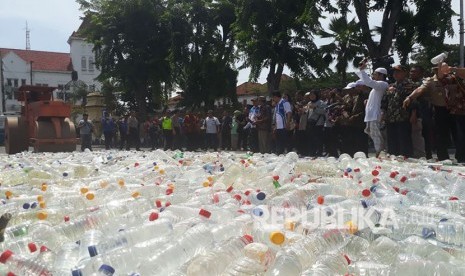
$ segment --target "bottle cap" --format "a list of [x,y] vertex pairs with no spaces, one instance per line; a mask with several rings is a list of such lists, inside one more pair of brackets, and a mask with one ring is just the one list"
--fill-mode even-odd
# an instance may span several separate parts
[[95,197],[94,193],[90,192],[86,194],[86,199],[89,200],[93,200]]
[[362,191],[362,195],[365,197],[369,197],[371,194],[370,190],[369,189],[365,189]]
[[36,251],[37,251],[37,247],[36,244],[31,242],[32,243],[28,243],[28,245],[27,245],[30,252],[32,253]]
[[39,207],[43,209],[46,208],[46,202],[45,201],[41,201],[40,203],[39,201]]
[[158,219],[159,218],[159,214],[155,212],[152,212],[149,216],[149,221],[154,221]]
[[365,207],[365,209],[368,208],[368,205],[366,201],[364,200],[362,200],[360,201],[364,209]]
[[37,201],[40,201],[38,202],[43,201],[44,201],[44,196],[42,195],[38,195],[37,197]]
[[49,251],[49,250],[46,246],[42,245],[40,248],[40,252],[42,252]]
[[271,242],[274,244],[279,245],[280,245],[285,242],[285,237],[283,233],[278,231],[274,231],[272,232],[271,232],[269,237]]
[[262,209],[260,208],[254,208],[252,211],[252,212],[254,215],[259,217],[263,216],[264,213]]
[[317,202],[317,203],[321,205],[324,204],[324,196],[320,195],[319,197],[318,195]]
[[80,190],[81,194],[85,194],[88,193],[89,189],[86,187],[82,187]]
[[38,205],[38,203],[37,202],[33,202],[30,207],[31,209],[35,209]]
[[39,220],[43,220],[47,219],[48,215],[46,211],[41,211],[37,213],[37,217]]
[[67,222],[71,219],[70,218],[67,214],[65,217],[64,215],[64,221]]
[[433,238],[437,235],[436,234],[434,230],[430,228],[423,228],[422,231],[422,236],[424,239]]
[[250,235],[246,235],[248,234],[242,236],[243,240],[244,239],[249,243],[253,243],[253,237]]
[[226,192],[230,193],[233,189],[233,186],[229,186],[226,190]]
[[346,255],[345,254],[343,255],[346,260],[349,266],[351,263],[351,262],[350,258]]
[[6,276],[15,276],[17,275],[12,272],[8,272]]
[[379,171],[375,169],[375,170],[372,171],[372,175],[376,177],[377,176],[379,175]]
[[266,198],[266,194],[264,192],[260,192],[256,194],[256,198],[259,200],[264,200]]
[[103,272],[106,275],[113,275],[115,273],[115,269],[109,265],[103,264],[102,264],[99,269],[99,272]]
[[212,213],[204,209],[200,209],[199,214],[200,215],[206,218],[210,218],[211,214]]
[[83,275],[80,269],[76,269],[78,270],[73,270],[72,272],[72,276],[83,276]]
[[93,257],[98,255],[98,253],[96,248],[93,244],[92,246],[88,246],[88,250],[90,257]]
[[24,208],[22,209],[29,209],[30,208],[30,204],[28,203],[24,203],[22,207]]
[[0,256],[0,263],[1,263],[5,264],[8,259],[13,255],[13,252],[9,250],[7,250],[3,252]]
[[155,203],[157,208],[161,208],[162,206],[162,202],[160,200],[156,200]]

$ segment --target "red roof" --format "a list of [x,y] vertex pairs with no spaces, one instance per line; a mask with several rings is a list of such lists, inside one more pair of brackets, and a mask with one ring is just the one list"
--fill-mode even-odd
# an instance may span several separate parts
[[14,49],[0,48],[0,52],[2,57],[6,56],[10,52],[14,53],[26,62],[29,63],[32,61],[32,66],[33,70],[42,71],[56,71],[71,72],[73,69],[70,53],[47,52],[43,51],[26,50]]
[[236,87],[236,93],[238,96],[247,95],[254,95],[261,94],[263,89],[263,85],[258,83],[248,82],[246,82]]

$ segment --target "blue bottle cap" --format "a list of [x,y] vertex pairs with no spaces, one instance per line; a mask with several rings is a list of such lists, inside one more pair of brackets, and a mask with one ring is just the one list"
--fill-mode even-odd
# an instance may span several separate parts
[[259,200],[264,200],[266,198],[266,194],[263,192],[259,192],[258,194],[257,192],[256,198]]
[[446,222],[449,220],[447,218],[444,218],[440,219],[440,222]]
[[423,228],[422,233],[423,238],[428,239],[428,238],[432,238],[436,237],[436,234],[434,230],[430,228]]
[[99,272],[101,272],[105,274],[105,275],[109,275],[110,276],[114,274],[115,273],[115,269],[109,265],[103,264],[102,264],[99,269]]
[[38,203],[37,202],[33,202],[30,207],[32,209],[36,208],[38,205]]
[[259,217],[263,216],[264,213],[262,209],[260,208],[254,208],[252,211],[252,212],[255,216],[259,216]]
[[72,272],[72,276],[83,276],[83,275],[80,269],[76,269],[78,270],[73,270]]
[[374,185],[370,187],[370,192],[372,192],[372,193],[376,191],[377,190],[377,186],[375,185]]
[[98,254],[97,250],[95,246],[88,246],[88,250],[90,257],[94,257],[94,256],[98,255]]
[[31,205],[28,203],[24,203],[22,207],[24,208],[22,209],[29,209]]
[[362,200],[360,201],[364,209],[365,207],[365,209],[368,208],[368,205],[366,201],[364,200]]

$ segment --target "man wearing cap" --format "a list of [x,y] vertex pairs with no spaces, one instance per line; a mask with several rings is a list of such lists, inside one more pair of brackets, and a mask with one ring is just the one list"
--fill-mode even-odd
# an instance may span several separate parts
[[409,109],[403,109],[403,102],[414,89],[414,84],[407,78],[408,74],[408,68],[402,65],[397,65],[393,67],[393,76],[395,80],[395,83],[391,84],[382,100],[381,107],[384,113],[383,114],[387,129],[387,144],[388,152],[393,155],[402,155],[407,157],[411,157],[413,153],[413,148],[411,135],[412,129],[412,125],[410,124],[416,123],[416,111],[415,106],[411,105]]
[[360,79],[356,82],[349,83],[343,90],[348,93],[342,98],[343,107],[342,115],[336,118],[336,123],[340,128],[342,144],[341,145],[341,151],[353,156],[357,152],[364,152],[368,155],[368,136],[364,131],[365,125],[364,121],[365,113],[365,106],[364,102],[366,98],[364,91],[368,89]]
[[258,98],[259,110],[259,114],[256,121],[256,124],[258,132],[258,140],[259,150],[262,154],[271,152],[269,147],[270,143],[269,138],[270,140],[271,122],[271,108],[267,105],[265,97],[261,96]]
[[444,160],[449,159],[448,148],[449,139],[451,134],[455,134],[456,153],[455,156],[458,162],[465,163],[465,86],[463,80],[465,77],[465,68],[451,68],[445,63],[438,64],[437,72],[433,77],[428,79],[404,100],[403,107],[407,107],[418,97],[423,96],[429,100],[433,106],[433,113],[435,134],[436,140],[437,156],[439,160]]
[[81,120],[80,121],[77,127],[78,127],[80,131],[81,145],[81,151],[83,151],[87,148],[92,151],[92,133],[94,129],[93,123],[92,122],[88,120],[88,115],[89,114],[85,113],[83,115],[83,119]]
[[366,124],[365,132],[368,134],[373,141],[376,153],[378,157],[384,145],[382,135],[380,130],[382,113],[381,110],[381,101],[389,85],[386,81],[387,71],[386,69],[381,67],[376,69],[373,74],[371,79],[365,71],[366,65],[367,67],[367,62],[364,62],[360,67],[360,76],[365,85],[371,88],[365,109],[365,116],[364,121]]

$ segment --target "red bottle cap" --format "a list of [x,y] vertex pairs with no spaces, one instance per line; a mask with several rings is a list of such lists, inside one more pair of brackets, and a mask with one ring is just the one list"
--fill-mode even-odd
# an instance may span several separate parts
[[9,250],[7,250],[3,252],[0,256],[0,263],[1,263],[5,264],[8,259],[13,255],[13,252]]
[[450,200],[459,200],[459,198],[455,196],[453,196],[448,199]]
[[28,243],[28,245],[27,245],[30,252],[32,253],[37,251],[37,247],[36,244],[31,242],[32,243]]
[[69,216],[64,216],[64,221],[67,222],[71,219],[70,218]]
[[247,235],[247,234],[243,236],[243,240],[244,239],[249,243],[253,243],[253,237],[251,235]]
[[171,202],[168,201],[165,203],[165,207],[167,207],[171,206]]
[[152,212],[149,216],[149,221],[154,221],[158,219],[159,218],[159,214],[155,212]]
[[226,192],[230,193],[233,189],[233,186],[229,186],[226,190]]
[[400,180],[400,182],[405,183],[407,181],[407,177],[406,176],[402,176]]
[[365,197],[369,197],[371,194],[370,190],[369,189],[365,189],[362,191],[362,195]]
[[377,176],[379,175],[379,171],[375,169],[375,170],[372,171],[372,175],[376,177]]
[[274,177],[273,175],[273,179],[277,181],[279,180],[279,175],[275,175]]
[[350,258],[346,255],[345,254],[343,255],[347,261],[348,265],[352,264],[351,263],[351,262]]
[[40,252],[50,251],[49,250],[46,246],[45,246],[44,245],[40,247]]
[[200,215],[206,218],[210,218],[211,214],[210,212],[204,209],[200,209],[199,214]]
[[317,203],[321,205],[324,204],[324,196],[320,196],[322,195],[318,196],[317,201]]
[[162,204],[160,200],[156,200],[155,203],[157,208],[161,208],[162,206]]

